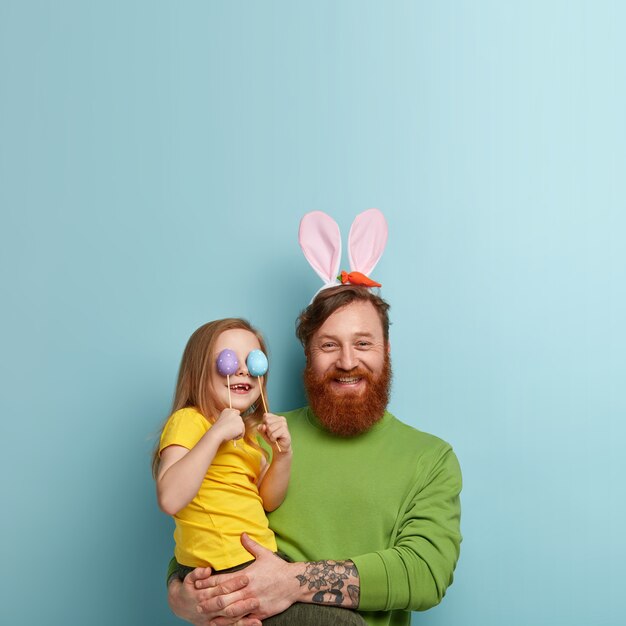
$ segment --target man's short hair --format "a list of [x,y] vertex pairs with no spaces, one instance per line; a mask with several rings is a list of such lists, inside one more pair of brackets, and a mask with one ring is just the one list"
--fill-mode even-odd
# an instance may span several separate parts
[[306,354],[308,355],[310,342],[315,333],[334,312],[354,302],[370,302],[376,310],[381,321],[385,343],[388,344],[389,338],[389,328],[390,324],[388,314],[390,305],[379,296],[374,294],[370,289],[364,287],[346,284],[324,289],[318,293],[312,302],[301,313],[296,322],[296,334],[303,346]]

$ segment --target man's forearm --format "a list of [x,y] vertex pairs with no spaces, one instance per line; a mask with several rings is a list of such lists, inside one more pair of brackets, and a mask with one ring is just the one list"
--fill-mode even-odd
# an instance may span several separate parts
[[325,560],[312,562],[295,563],[290,565],[297,567],[295,575],[300,587],[299,601],[304,602],[332,605],[353,609],[359,608],[360,584],[358,572],[352,560],[342,561]]

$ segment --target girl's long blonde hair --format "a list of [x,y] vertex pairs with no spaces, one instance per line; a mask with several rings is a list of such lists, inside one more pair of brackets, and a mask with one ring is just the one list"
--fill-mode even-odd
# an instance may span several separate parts
[[[242,318],[227,318],[210,322],[197,329],[191,336],[185,348],[181,361],[171,413],[186,407],[195,407],[209,422],[214,423],[220,410],[215,401],[215,393],[211,384],[210,378],[216,363],[214,352],[217,339],[222,332],[233,329],[241,329],[253,333],[259,342],[261,350],[267,354],[267,350],[262,334]],[[262,420],[264,408],[261,402],[257,400],[253,410],[244,416],[245,428],[244,441],[266,454],[256,441],[256,427]],[[152,473],[155,478],[158,472],[160,436],[167,421],[166,419],[159,432],[152,459]],[[267,374],[262,379],[264,397],[267,397],[266,388]]]

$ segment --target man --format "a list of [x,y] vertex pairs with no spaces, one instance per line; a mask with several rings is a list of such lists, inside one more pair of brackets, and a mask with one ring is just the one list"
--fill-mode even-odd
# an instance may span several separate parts
[[456,456],[446,442],[405,425],[386,411],[391,379],[388,304],[364,287],[345,285],[322,290],[298,319],[297,334],[304,346],[307,362],[304,379],[310,406],[287,414],[294,452],[290,489],[282,506],[270,515],[270,524],[276,535],[279,548],[292,562],[286,562],[243,536],[242,543],[257,560],[241,574],[208,577],[211,570],[194,570],[183,583],[174,579],[169,586],[169,603],[176,615],[197,624],[253,626],[280,622],[281,617],[265,619],[299,603],[357,609],[369,626],[409,625],[411,610],[425,610],[439,603],[452,580],[461,540],[459,528],[461,476]]

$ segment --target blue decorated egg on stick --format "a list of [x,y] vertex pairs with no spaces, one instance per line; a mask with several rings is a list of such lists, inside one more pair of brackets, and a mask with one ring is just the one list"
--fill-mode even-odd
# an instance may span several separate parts
[[[268,361],[267,357],[263,351],[257,349],[250,352],[246,360],[247,369],[250,375],[261,378],[268,372]],[[260,379],[260,387],[261,395],[265,412],[269,412],[263,393],[263,381]],[[279,444],[276,443],[278,450],[282,451]]]
[[250,352],[247,358],[246,363],[249,374],[256,377],[264,376],[267,372],[268,368],[268,360],[264,352],[259,349],[257,349]]

